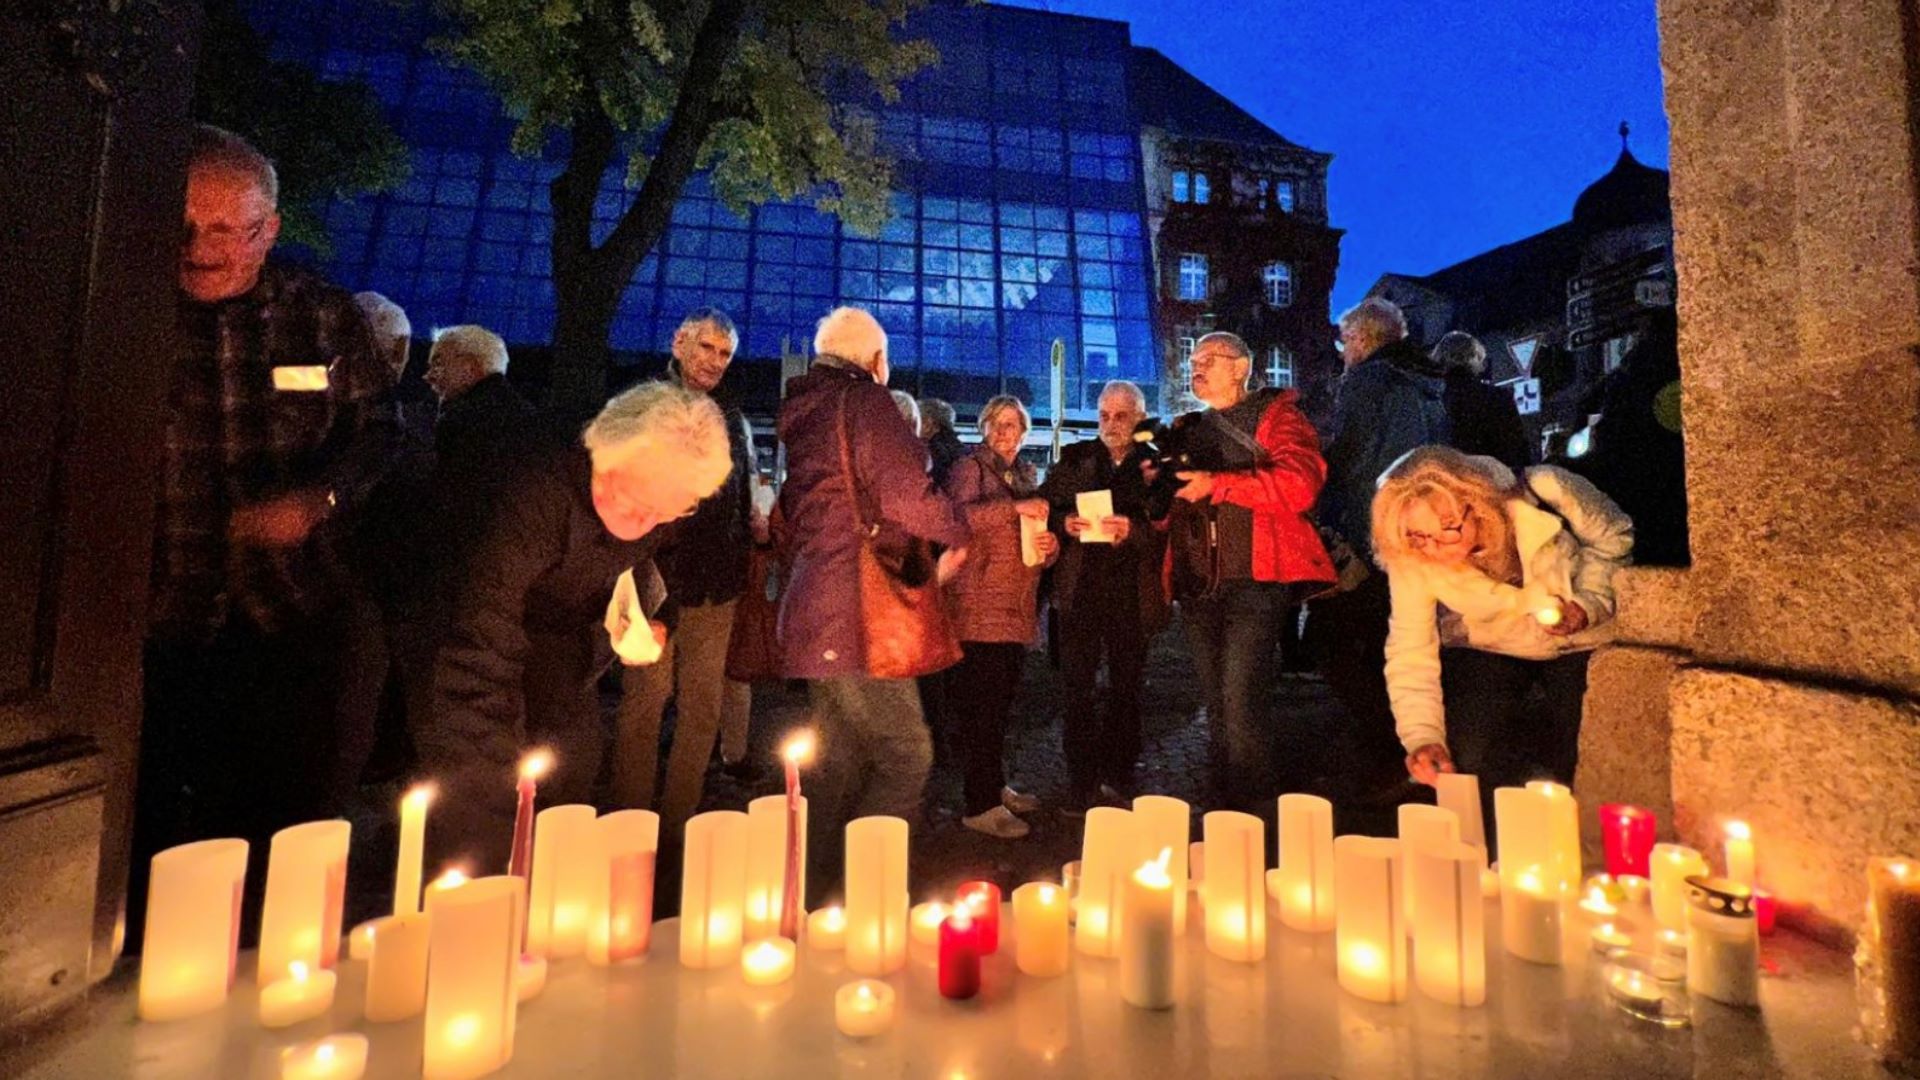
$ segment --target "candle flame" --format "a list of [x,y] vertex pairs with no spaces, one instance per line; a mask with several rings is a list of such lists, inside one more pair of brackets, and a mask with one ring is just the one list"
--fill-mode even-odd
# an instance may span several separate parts
[[782,758],[789,764],[796,765],[806,764],[813,758],[816,747],[815,735],[810,730],[803,730],[788,738],[781,751]]
[[846,921],[845,913],[842,907],[836,905],[826,909],[823,918],[823,923],[828,929],[837,930],[844,929]]
[[1548,798],[1555,798],[1565,793],[1566,789],[1556,783],[1550,782],[1546,782],[1541,784],[1539,791]]
[[1037,891],[1041,903],[1046,904],[1054,904],[1057,891],[1055,887],[1049,884],[1044,884]]
[[1746,841],[1751,839],[1751,827],[1743,821],[1731,821],[1726,824],[1725,829],[1727,836],[1731,839]]
[[1535,612],[1535,618],[1543,626],[1550,627],[1558,625],[1563,621],[1563,613],[1558,606],[1543,607]]
[[1904,862],[1896,862],[1889,864],[1888,870],[1897,879],[1904,881],[1912,871],[1911,864]]
[[329,1042],[323,1042],[315,1051],[315,1060],[324,1064],[331,1062],[335,1056],[335,1046]]
[[871,1008],[876,999],[870,986],[863,982],[856,986],[855,998],[863,1008]]
[[1172,850],[1168,847],[1163,847],[1157,857],[1144,863],[1135,874],[1135,879],[1145,886],[1156,888],[1170,888],[1171,882],[1168,867]]
[[966,905],[961,905],[954,908],[950,918],[956,930],[966,930],[970,928],[973,920]]
[[528,781],[540,780],[552,768],[554,760],[551,751],[543,748],[529,752],[522,758],[519,769],[520,779]]
[[437,793],[435,786],[429,783],[424,783],[416,785],[407,792],[403,799],[403,808],[410,807],[420,810],[425,810]]
[[1537,869],[1530,869],[1517,874],[1516,885],[1522,892],[1537,893],[1542,890],[1541,879]]
[[763,940],[749,950],[748,963],[755,968],[764,969],[777,966],[783,956],[782,951],[769,940]]
[[289,966],[289,977],[296,982],[306,982],[310,976],[308,965],[301,961],[294,961]]
[[465,884],[470,880],[467,874],[462,868],[457,866],[446,868],[433,884],[436,888],[449,889]]
[[947,906],[943,902],[934,901],[922,906],[920,918],[926,923],[936,925],[945,920],[948,914]]

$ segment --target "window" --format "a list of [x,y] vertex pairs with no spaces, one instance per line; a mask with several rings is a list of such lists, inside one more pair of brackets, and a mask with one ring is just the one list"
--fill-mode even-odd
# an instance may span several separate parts
[[1177,361],[1179,376],[1179,384],[1182,391],[1191,386],[1192,376],[1192,357],[1196,346],[1197,338],[1183,330],[1182,335],[1177,337]]
[[1295,186],[1292,180],[1274,180],[1272,205],[1283,212],[1292,213],[1295,209],[1296,201]]
[[1272,262],[1265,265],[1263,272],[1263,279],[1266,302],[1273,307],[1288,307],[1293,302],[1294,294],[1291,266],[1284,262]]
[[1207,255],[1201,254],[1185,253],[1180,256],[1178,291],[1178,298],[1182,300],[1195,301],[1203,301],[1208,298],[1209,288],[1209,268]]
[[1172,202],[1183,203],[1190,201],[1190,174],[1183,170],[1177,170],[1172,175]]
[[1279,389],[1291,389],[1293,385],[1293,357],[1291,351],[1283,346],[1275,345],[1268,348],[1265,375],[1267,386]]
[[1192,201],[1197,204],[1205,204],[1209,202],[1210,188],[1208,176],[1204,173],[1195,172],[1192,178]]

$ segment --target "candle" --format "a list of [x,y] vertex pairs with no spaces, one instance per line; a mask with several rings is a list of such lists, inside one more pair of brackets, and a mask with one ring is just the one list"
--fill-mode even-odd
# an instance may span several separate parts
[[1081,862],[1076,859],[1063,864],[1061,871],[1061,887],[1067,899],[1068,911],[1068,918],[1070,925],[1077,921],[1077,915]]
[[1131,861],[1140,862],[1154,859],[1163,848],[1171,853],[1166,865],[1174,896],[1174,933],[1184,937],[1187,921],[1191,818],[1191,807],[1185,800],[1164,796],[1148,795],[1136,797],[1132,802],[1136,831],[1136,847]]
[[1685,918],[1688,932],[1687,981],[1690,992],[1733,1006],[1750,1008],[1759,1006],[1759,964],[1757,927],[1753,918],[1751,889],[1743,883],[1694,875],[1686,879],[1689,891]]
[[434,794],[434,787],[423,784],[411,788],[400,802],[400,825],[393,913],[398,916],[420,912],[425,827],[428,808]]
[[1400,841],[1358,836],[1340,836],[1334,842],[1335,878],[1338,899],[1335,936],[1338,980],[1341,987],[1364,1000],[1394,1004],[1406,999],[1408,962],[1404,902],[1399,892]]
[[1627,874],[1629,875],[1615,875],[1614,880],[1621,893],[1621,903],[1636,905],[1647,903],[1650,895],[1651,885],[1649,878],[1644,875]]
[[912,906],[909,915],[909,924],[911,939],[916,944],[932,947],[938,944],[941,927],[950,913],[948,905],[939,901],[929,901]]
[[1761,937],[1771,936],[1776,929],[1777,905],[1773,894],[1766,890],[1755,888],[1753,898],[1753,911],[1758,932]]
[[789,738],[782,751],[786,783],[786,852],[780,901],[779,933],[790,941],[797,940],[805,887],[805,840],[807,833],[807,806],[800,792],[799,768],[811,760],[815,751],[815,739],[811,732],[803,731]]
[[[1581,911],[1595,919],[1610,920],[1618,914],[1618,907],[1609,890],[1612,883],[1610,878],[1603,883],[1590,877],[1585,887],[1585,891],[1578,905]],[[1605,875],[1596,875],[1597,878]]]
[[593,825],[600,850],[599,869],[588,897],[587,955],[590,963],[599,967],[622,963],[644,956],[650,947],[659,827],[659,815],[647,810],[622,810],[599,817]]
[[544,957],[522,954],[518,959],[514,980],[515,995],[517,1003],[526,1003],[536,998],[543,991],[547,981],[550,968],[549,961]]
[[1631,945],[1631,937],[1611,922],[1603,922],[1594,927],[1590,934],[1590,940],[1595,951],[1604,954],[1630,949]]
[[761,940],[744,949],[741,956],[742,975],[747,983],[754,986],[771,986],[786,982],[793,975],[795,964],[795,944],[786,938],[774,937]]
[[1269,891],[1278,902],[1281,921],[1292,929],[1315,933],[1330,931],[1335,924],[1333,804],[1317,795],[1289,794],[1278,797],[1278,868],[1268,873]]
[[1547,781],[1528,782],[1527,789],[1538,792],[1546,798],[1551,859],[1549,876],[1561,893],[1567,896],[1577,895],[1582,876],[1582,859],[1578,801],[1566,786]]
[[1054,977],[1066,973],[1069,960],[1069,905],[1065,888],[1048,883],[1034,882],[1017,887],[1013,894],[1016,967],[1024,974],[1037,977]]
[[1617,878],[1626,875],[1648,876],[1650,855],[1655,841],[1657,823],[1654,815],[1643,808],[1629,804],[1607,803],[1600,806],[1599,815],[1606,870]]
[[838,951],[844,949],[847,923],[844,908],[835,905],[810,913],[806,925],[806,938],[811,947],[824,951]]
[[532,863],[532,851],[535,800],[537,792],[537,781],[552,768],[553,757],[550,751],[540,749],[529,752],[522,759],[518,771],[517,794],[518,799],[510,858],[509,874],[524,879],[528,877]]
[[280,1052],[281,1080],[359,1080],[366,1068],[369,1047],[367,1037],[359,1034],[336,1034],[322,1039],[285,1048]]
[[1437,806],[1455,813],[1458,823],[1460,842],[1482,848],[1484,866],[1486,845],[1482,804],[1478,779],[1473,775],[1453,773],[1441,773],[1436,776],[1435,788]]
[[362,962],[370,960],[372,954],[373,928],[378,919],[373,919],[358,924],[348,934],[348,951],[349,959]]
[[1561,893],[1549,867],[1535,865],[1504,877],[1501,900],[1503,937],[1508,952],[1524,960],[1544,965],[1559,965],[1562,959],[1560,905]]
[[1609,997],[1629,1015],[1666,1027],[1683,1027],[1691,1022],[1691,1008],[1684,979],[1684,967],[1664,957],[1619,956],[1605,968],[1603,977]]
[[242,890],[249,844],[239,839],[217,839],[167,848],[152,857],[137,1010],[142,1020],[161,1021],[185,1018],[217,1008],[226,998],[235,972]]
[[1089,810],[1085,818],[1081,874],[1077,905],[1076,946],[1080,952],[1093,956],[1112,957],[1117,955],[1120,929],[1119,901],[1123,880],[1135,850],[1135,818],[1131,811],[1113,807],[1096,807]]
[[883,1033],[892,1026],[896,1009],[896,993],[890,984],[872,979],[863,979],[841,986],[835,993],[835,1012],[836,1026],[842,1034],[851,1038],[869,1038]]
[[846,949],[848,969],[860,975],[879,976],[889,975],[905,966],[907,954],[908,822],[896,817],[873,816],[858,818],[848,824],[846,834],[845,904],[847,923]]
[[1409,847],[1403,839],[1400,857],[1407,864],[1404,874],[1415,901],[1409,910],[1414,943],[1413,968],[1418,986],[1427,997],[1455,1006],[1478,1006],[1485,1002],[1486,992],[1485,904],[1480,894],[1480,877],[1484,856],[1483,848],[1463,843]]
[[1724,854],[1727,879],[1752,887],[1755,882],[1755,849],[1751,829],[1747,823],[1739,821],[1730,821],[1725,826]]
[[681,908],[680,957],[683,966],[697,969],[723,967],[737,961],[742,943],[745,888],[745,862],[748,834],[748,815],[737,811],[712,811],[691,817],[686,826]]
[[1000,941],[1000,918],[1002,903],[1000,889],[995,883],[984,881],[973,881],[962,884],[957,891],[956,903],[968,910],[978,929],[982,954],[990,955],[998,952]]
[[431,925],[429,917],[421,912],[376,919],[373,924],[373,950],[368,970],[364,1013],[370,1022],[383,1023],[410,1019],[425,1010]]
[[1265,959],[1266,945],[1263,823],[1252,815],[1230,811],[1211,811],[1203,817],[1203,830],[1207,847],[1207,864],[1204,882],[1206,939],[1209,950],[1223,958],[1252,964]]
[[1440,807],[1421,804],[1402,804],[1397,811],[1398,836],[1401,846],[1398,867],[1401,891],[1407,914],[1406,927],[1410,933],[1418,933],[1414,914],[1416,888],[1411,880],[1411,855],[1415,850],[1450,851],[1460,842],[1458,817],[1451,811]]
[[952,1000],[970,999],[979,993],[981,980],[981,960],[983,951],[979,925],[965,905],[959,905],[940,923],[938,941],[938,988],[942,997]]
[[261,987],[258,1004],[258,1020],[264,1026],[270,1028],[286,1027],[324,1014],[331,1007],[337,978],[332,971],[311,969],[305,962],[295,961],[289,967],[285,977]]
[[522,878],[510,875],[484,877],[433,893],[427,904],[430,921],[429,968],[423,1042],[424,1080],[472,1080],[505,1066],[513,1054],[517,1009],[520,947],[517,938],[525,922],[526,895]]
[[258,982],[264,986],[285,977],[296,962],[312,969],[332,969],[339,957],[350,828],[347,821],[333,820],[295,825],[276,832],[271,841],[265,899],[258,944]]
[[600,847],[596,830],[597,810],[588,804],[567,804],[540,811],[535,817],[532,871],[524,952],[535,957],[562,959],[580,955],[586,951],[590,904],[597,882]]
[[471,879],[461,867],[450,867],[443,870],[440,876],[428,884],[424,891],[424,905],[429,908],[436,895],[465,884]]
[[1857,957],[1863,1024],[1867,1042],[1884,1061],[1920,1061],[1920,866],[1907,859],[1875,858],[1868,862],[1868,903]]
[[1481,894],[1484,899],[1496,899],[1500,894],[1501,880],[1496,866],[1484,868],[1480,874]]
[[1661,929],[1656,932],[1654,939],[1656,950],[1661,954],[1680,957],[1684,957],[1688,950],[1688,935],[1684,930]]
[[1532,866],[1549,866],[1553,864],[1552,805],[1549,797],[1542,791],[1531,788],[1500,787],[1494,792],[1498,850],[1497,863],[1504,878]]
[[1708,874],[1706,860],[1695,849],[1675,844],[1656,844],[1651,856],[1652,904],[1657,922],[1663,927],[1676,930],[1685,930],[1686,878]]
[[1176,896],[1185,889],[1176,890],[1168,868],[1173,848],[1164,847],[1156,859],[1145,863],[1127,878],[1122,895],[1122,935],[1119,944],[1119,962],[1122,999],[1132,1006],[1148,1009],[1165,1009],[1174,1004],[1174,963],[1176,940]]
[[788,843],[788,801],[785,795],[768,795],[748,802],[748,851],[746,867],[745,936],[750,941],[779,935],[782,914],[784,881]]

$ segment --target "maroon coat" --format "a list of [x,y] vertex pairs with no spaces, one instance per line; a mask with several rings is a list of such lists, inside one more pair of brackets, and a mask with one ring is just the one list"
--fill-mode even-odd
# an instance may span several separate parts
[[935,488],[927,470],[927,448],[902,417],[887,390],[864,371],[835,357],[824,357],[791,382],[778,420],[778,435],[787,448],[787,477],[780,493],[790,571],[779,614],[779,639],[787,677],[811,679],[866,675],[859,597],[859,522],[843,470],[839,441],[844,397],[852,466],[866,497],[867,514],[878,514],[882,542],[913,535],[950,546],[964,546],[971,537],[966,521],[953,502]]

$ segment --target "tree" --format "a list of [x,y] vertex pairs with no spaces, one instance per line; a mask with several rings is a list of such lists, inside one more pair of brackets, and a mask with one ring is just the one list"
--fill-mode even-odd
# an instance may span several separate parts
[[[930,44],[895,37],[918,0],[437,0],[453,28],[438,44],[450,57],[486,78],[518,123],[512,146],[520,155],[538,155],[559,131],[566,132],[565,166],[548,188],[553,215],[552,262],[557,304],[551,404],[564,411],[587,413],[604,401],[612,320],[636,270],[661,238],[688,179],[698,170],[709,169],[717,196],[736,212],[769,199],[807,197],[861,231],[877,231],[888,215],[891,166],[878,146],[873,114],[859,102],[897,100],[899,82],[937,58]],[[594,207],[606,169],[623,159],[630,199],[612,229],[597,245],[593,238]]]

